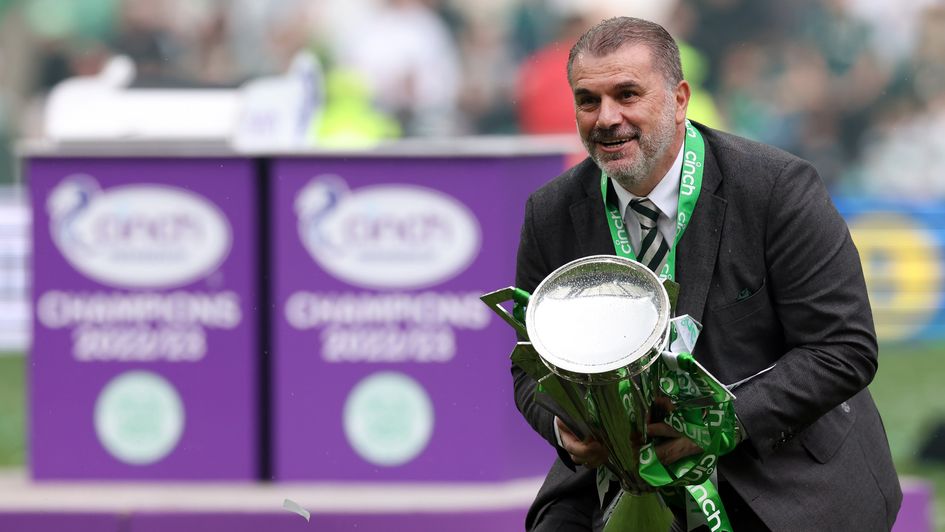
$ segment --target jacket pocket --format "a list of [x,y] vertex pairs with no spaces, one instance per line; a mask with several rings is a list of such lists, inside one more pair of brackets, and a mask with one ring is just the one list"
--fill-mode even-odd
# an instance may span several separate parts
[[770,305],[770,300],[766,284],[766,279],[763,279],[761,285],[756,291],[746,298],[711,309],[711,312],[716,322],[721,325],[737,322],[753,314],[763,308]]
[[826,463],[835,455],[846,439],[856,419],[856,413],[850,401],[846,401],[826,413],[801,433],[801,443],[815,461],[822,463]]

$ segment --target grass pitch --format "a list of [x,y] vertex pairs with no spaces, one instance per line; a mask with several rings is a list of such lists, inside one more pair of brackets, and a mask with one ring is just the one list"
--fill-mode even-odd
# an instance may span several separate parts
[[25,357],[18,354],[0,355],[0,467],[19,467],[25,464],[26,459],[25,430],[26,401],[25,372]]

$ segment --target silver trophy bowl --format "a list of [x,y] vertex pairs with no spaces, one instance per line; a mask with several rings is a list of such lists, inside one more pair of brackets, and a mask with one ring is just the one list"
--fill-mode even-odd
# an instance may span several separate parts
[[638,262],[617,256],[599,255],[575,260],[555,270],[540,283],[528,301],[525,322],[529,339],[545,365],[558,376],[570,381],[587,385],[603,384],[638,375],[655,361],[666,347],[669,339],[670,305],[668,294],[656,275]]

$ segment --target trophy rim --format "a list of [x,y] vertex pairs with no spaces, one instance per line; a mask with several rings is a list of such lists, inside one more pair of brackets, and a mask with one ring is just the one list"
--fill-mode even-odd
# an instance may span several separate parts
[[668,293],[657,275],[643,264],[631,259],[614,255],[593,255],[573,260],[554,270],[539,283],[530,299],[534,302],[540,301],[543,292],[564,274],[590,263],[607,263],[620,265],[649,280],[659,301],[657,324],[644,342],[633,351],[613,361],[594,365],[593,367],[560,357],[552,353],[537,334],[535,323],[535,308],[539,305],[531,304],[526,309],[526,327],[529,338],[543,363],[556,374],[566,379],[587,384],[617,380],[626,376],[617,370],[627,368],[632,376],[652,365],[667,344],[670,318],[670,303]]

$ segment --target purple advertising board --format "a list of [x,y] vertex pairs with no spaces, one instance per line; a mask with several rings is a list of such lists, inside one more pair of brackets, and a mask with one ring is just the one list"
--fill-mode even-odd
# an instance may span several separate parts
[[900,477],[903,497],[899,513],[892,528],[892,532],[931,532],[935,529],[933,515],[933,488],[927,481],[908,477]]
[[127,520],[126,516],[110,513],[66,512],[48,512],[25,511],[21,512],[0,512],[0,530],[14,532],[125,532],[127,528],[125,525]]
[[491,481],[544,474],[554,458],[554,451],[529,428],[514,405],[508,357],[516,341],[513,331],[478,299],[482,294],[514,284],[515,257],[527,194],[563,170],[565,156],[549,153],[512,156],[291,157],[275,159],[270,173],[272,212],[273,392],[273,477],[279,480],[376,480]]
[[234,158],[35,157],[26,158],[33,214],[33,342],[29,361],[30,395],[29,450],[31,471],[35,479],[252,479],[259,475],[259,425],[257,367],[259,358],[257,176],[253,160]]

